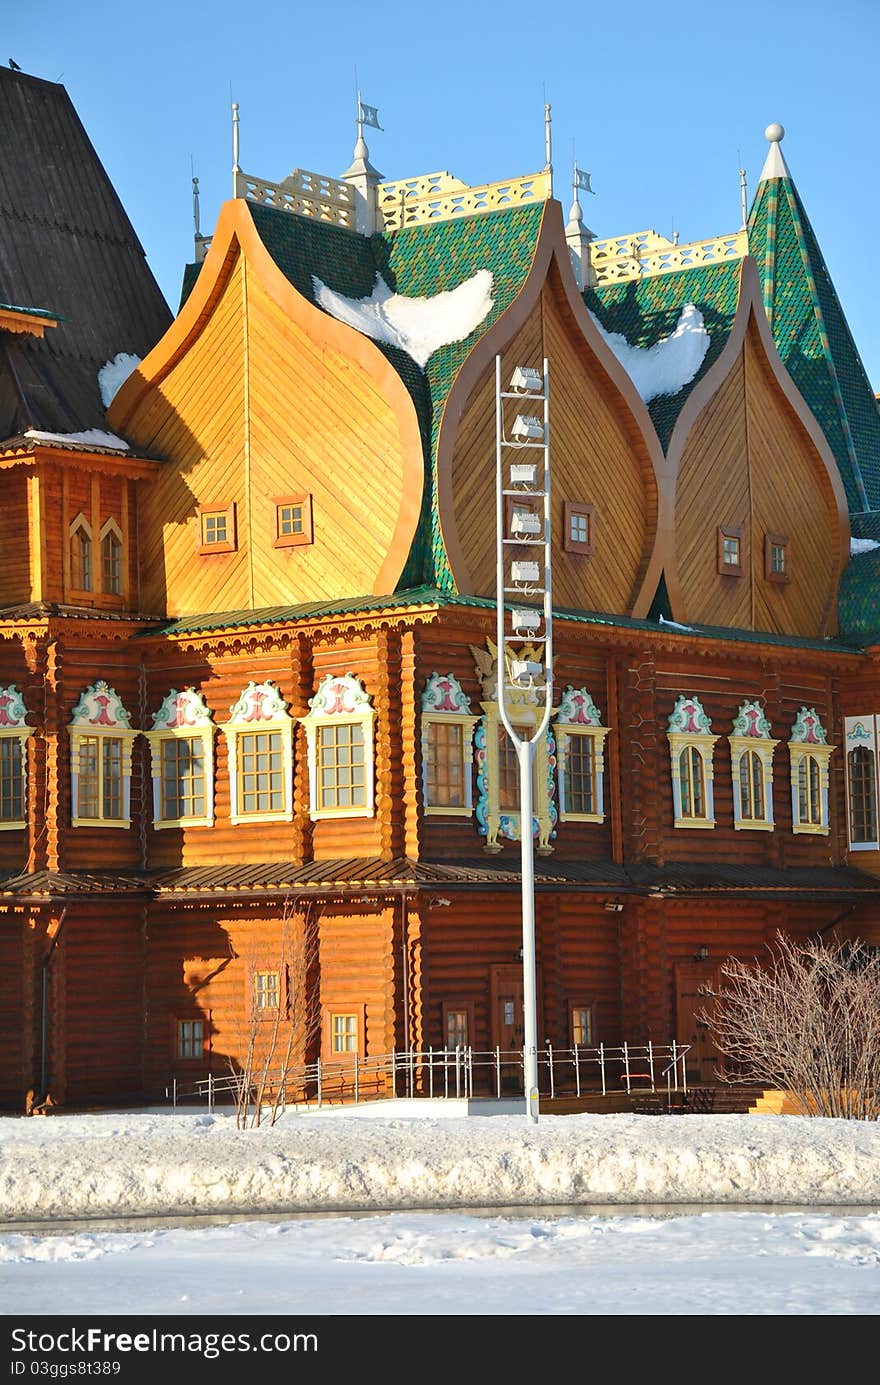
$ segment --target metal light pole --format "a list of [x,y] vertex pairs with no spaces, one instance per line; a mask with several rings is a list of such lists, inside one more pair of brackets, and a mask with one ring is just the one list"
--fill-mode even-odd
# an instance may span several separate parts
[[[517,752],[520,798],[525,1115],[537,1124],[539,1111],[537,1037],[533,803],[533,772],[536,749],[547,730],[552,706],[552,641],[549,381],[548,360],[543,361],[543,373],[525,366],[514,369],[509,391],[502,390],[500,355],[496,356],[496,488],[497,694],[500,718]],[[514,727],[511,715],[510,694],[528,692],[536,713],[533,733],[527,737]],[[517,415],[509,438],[505,435],[504,399],[542,404],[542,417]],[[512,497],[510,533],[505,518],[505,498]],[[523,461],[523,449],[534,449],[541,457]],[[506,622],[505,597],[512,598],[509,630]],[[519,560],[508,557],[513,550],[533,552]],[[520,451],[520,461],[513,461],[513,451]],[[510,470],[505,476],[505,452]],[[522,644],[532,647],[525,656]],[[540,515],[535,514],[536,503],[540,503]]]

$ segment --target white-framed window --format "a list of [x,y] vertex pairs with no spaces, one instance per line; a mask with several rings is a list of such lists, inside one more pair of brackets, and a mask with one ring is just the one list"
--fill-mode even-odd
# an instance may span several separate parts
[[443,675],[433,672],[427,682],[421,701],[422,780],[423,798],[426,815],[471,816],[473,811],[473,729],[479,719],[471,713],[469,700],[452,672]]
[[26,725],[27,712],[20,692],[14,683],[0,688],[0,830],[17,830],[27,825],[27,741],[35,729]]
[[846,780],[848,835],[850,851],[880,850],[880,827],[878,823],[878,734],[877,717],[871,714],[858,717],[845,717],[844,722],[846,754]]
[[132,748],[137,731],[131,727],[130,716],[116,691],[103,680],[98,680],[84,691],[74,709],[68,729],[71,755],[71,823],[75,827],[129,828],[131,824],[130,803]]
[[670,751],[675,828],[714,828],[714,771],[713,764],[714,746],[718,738],[711,733],[711,724],[699,700],[695,697],[680,695],[668,720],[668,739]]
[[293,721],[276,685],[271,680],[258,683],[250,681],[230,710],[230,718],[222,727],[227,740],[230,787],[230,822],[237,823],[256,821],[291,821],[293,816],[292,799],[292,743]]
[[730,745],[735,830],[774,830],[773,789],[773,754],[778,741],[772,739],[770,725],[759,702],[744,702],[740,707],[728,740]]
[[374,810],[374,726],[376,713],[362,684],[351,674],[337,675],[327,674],[310,702],[310,712],[301,719],[306,731],[309,763],[310,815],[314,821],[330,817],[372,817]]
[[601,724],[601,716],[586,687],[577,689],[568,684],[561,700],[555,719],[559,792],[559,816],[562,821],[568,820],[600,822],[604,821],[604,745],[609,729]]
[[146,734],[151,753],[153,793],[153,826],[157,830],[182,826],[211,826],[214,820],[213,756],[214,726],[211,713],[202,695],[190,687],[180,691],[172,688],[153,717],[153,729]]
[[792,819],[794,833],[827,835],[830,829],[829,804],[829,761],[835,747],[828,745],[825,731],[815,709],[802,706],[793,725],[789,746],[791,773]]

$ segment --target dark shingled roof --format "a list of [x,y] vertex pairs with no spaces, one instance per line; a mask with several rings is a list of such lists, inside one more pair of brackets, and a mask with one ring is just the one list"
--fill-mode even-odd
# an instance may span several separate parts
[[143,357],[168,327],[173,317],[147,264],[142,246],[63,86],[0,67],[0,301],[51,312],[63,320],[42,338],[0,332],[0,440],[34,429],[64,433],[106,427],[97,376],[100,367],[120,352]]
[[[500,858],[457,861],[418,861],[408,858],[342,858],[298,864],[293,862],[203,866],[147,871],[83,871],[12,873],[0,878],[0,897],[43,899],[81,895],[134,895],[158,900],[235,898],[303,894],[314,896],[367,892],[380,895],[405,891],[494,889],[520,891],[519,849]],[[607,860],[567,861],[551,857],[535,861],[535,887],[640,897],[662,894],[665,898],[735,894],[751,898],[821,899],[851,902],[880,894],[880,879],[851,867],[775,868],[689,862],[663,866],[648,863],[626,867]]]

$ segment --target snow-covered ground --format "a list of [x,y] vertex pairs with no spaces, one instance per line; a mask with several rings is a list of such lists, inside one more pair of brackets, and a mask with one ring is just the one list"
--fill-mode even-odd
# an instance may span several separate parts
[[327,1315],[680,1314],[871,1314],[880,1310],[880,1124],[780,1116],[543,1116],[535,1126],[522,1115],[413,1118],[287,1115],[273,1127],[238,1131],[229,1115],[125,1113],[0,1119],[0,1302],[3,1314]]

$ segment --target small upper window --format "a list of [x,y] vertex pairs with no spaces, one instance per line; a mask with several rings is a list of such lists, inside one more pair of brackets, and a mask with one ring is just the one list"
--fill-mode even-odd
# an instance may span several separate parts
[[309,493],[280,497],[275,499],[276,531],[274,542],[274,547],[283,547],[310,544],[313,540],[312,511],[312,498]]
[[101,527],[100,536],[102,578],[101,587],[104,594],[121,595],[123,591],[123,548],[121,531],[115,521],[111,518]]
[[742,534],[740,530],[719,526],[717,533],[717,566],[719,574],[726,575],[743,576],[743,557]]
[[564,505],[564,524],[563,547],[564,551],[587,556],[592,555],[595,551],[595,508],[592,504],[578,503],[566,501]]
[[235,504],[228,505],[202,506],[198,508],[199,529],[198,534],[198,548],[200,553],[233,552],[236,547],[235,516]]
[[765,537],[765,578],[769,581],[780,583],[787,583],[790,579],[790,565],[789,542],[788,538],[779,534],[768,533]]
[[84,516],[80,514],[71,524],[69,533],[70,555],[70,583],[73,590],[83,592],[92,592],[94,579],[93,568],[92,531]]

